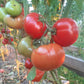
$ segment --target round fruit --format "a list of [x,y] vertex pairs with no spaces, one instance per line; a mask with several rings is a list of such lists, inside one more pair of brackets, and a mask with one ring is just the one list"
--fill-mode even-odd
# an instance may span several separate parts
[[5,29],[3,28],[2,27],[1,33],[5,33]]
[[6,10],[4,9],[6,8],[0,8],[0,22],[3,22],[4,18],[7,14]]
[[9,15],[6,15],[4,18],[4,23],[5,23],[10,27],[14,29],[19,29],[23,28],[24,22],[24,16],[22,15],[18,16],[14,18]]
[[0,73],[4,73],[4,69],[0,69]]
[[20,4],[14,0],[10,0],[12,1],[7,2],[5,6],[7,13],[10,14],[10,15],[15,17],[16,16],[20,15],[22,11],[22,8]]
[[29,58],[27,57],[31,57],[31,54],[33,50],[32,41],[30,38],[31,37],[27,37],[23,38],[20,42],[18,46],[18,50],[19,54],[21,54],[26,57]]
[[37,13],[31,13],[27,15],[24,21],[24,29],[26,33],[34,39],[37,39],[41,38],[41,37],[44,33],[47,28],[46,24],[44,23],[43,25],[43,21],[42,23],[39,18],[40,18],[41,15]]
[[47,45],[43,45],[33,51],[31,56],[31,60],[33,65],[40,70],[47,71],[55,69],[59,67],[63,64],[65,57],[65,53],[63,49],[60,45],[51,43],[52,44]]
[[31,69],[33,66],[32,61],[31,63],[30,58],[26,59],[25,63],[25,67],[28,69]]
[[0,4],[0,7],[3,7],[3,4]]
[[73,19],[69,18],[63,18],[59,20],[53,25],[53,28],[57,29],[56,30],[56,35],[52,35],[53,40],[58,44],[65,47],[68,46],[73,45],[71,44],[75,43],[76,39],[77,41],[78,35],[78,27],[76,23]]

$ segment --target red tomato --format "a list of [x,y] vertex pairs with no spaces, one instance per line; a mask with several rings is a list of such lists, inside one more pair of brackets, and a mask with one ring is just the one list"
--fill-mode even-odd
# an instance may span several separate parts
[[63,18],[59,20],[53,25],[53,28],[56,28],[56,35],[52,35],[53,40],[60,45],[65,47],[68,46],[72,45],[77,39],[78,37],[78,27],[76,23],[73,19],[69,18]]
[[47,45],[43,45],[33,51],[31,56],[31,60],[33,65],[40,70],[47,71],[55,69],[59,67],[63,64],[65,57],[65,53],[63,49],[60,45],[51,43],[52,44]]
[[31,63],[30,58],[26,59],[25,63],[25,67],[28,69],[31,69],[33,66],[32,61]]
[[4,69],[0,69],[0,73],[4,73]]
[[5,33],[5,28],[2,28],[1,33]]
[[45,23],[43,25],[43,21],[42,23],[39,18],[41,15],[37,13],[30,13],[30,15],[29,13],[25,19],[24,24],[24,29],[26,33],[34,39],[38,39],[41,38],[41,37],[44,33],[47,27]]
[[[35,82],[39,82],[42,78],[45,72],[43,71],[38,70],[40,69],[36,69],[36,75],[34,79],[31,81]],[[29,69],[28,74],[30,71]]]

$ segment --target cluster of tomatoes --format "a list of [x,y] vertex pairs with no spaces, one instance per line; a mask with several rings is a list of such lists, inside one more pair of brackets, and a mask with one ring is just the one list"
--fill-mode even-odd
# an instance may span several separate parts
[[[38,69],[41,70],[40,74],[42,74],[42,76],[39,77],[38,75],[38,78],[42,77],[40,78],[42,78],[43,74],[44,74],[43,71],[45,72],[46,71],[50,71],[59,67],[62,65],[65,59],[65,53],[62,47],[66,47],[72,45],[77,40],[78,36],[78,27],[76,23],[73,19],[69,18],[64,18],[60,19],[54,23],[54,24],[51,29],[50,29],[46,23],[41,21],[40,18],[43,16],[37,13],[31,13],[27,15],[24,21],[24,29],[25,31],[28,35],[28,37],[23,38],[20,43],[19,42],[18,49],[19,53],[26,57],[28,57],[32,60],[31,61],[27,59],[25,63],[25,66],[30,69],[33,65],[34,66]],[[44,34],[44,37],[47,33],[46,31],[52,32],[51,33],[51,41],[52,39],[51,43],[47,44],[48,45],[44,44],[39,47],[37,49],[34,44],[33,46],[32,44],[32,40],[40,39]],[[38,80],[39,82],[40,80],[40,79]]]
[[11,0],[5,4],[5,7],[0,7],[0,22],[3,22],[4,23],[11,28],[16,29],[22,29],[23,28],[24,16],[24,12],[23,14],[24,11],[21,5],[22,4],[20,4],[14,0]]
[[[65,59],[65,53],[62,47],[66,47],[72,45],[77,40],[78,36],[78,27],[76,23],[73,19],[69,18],[62,18],[56,21],[52,27],[49,27],[49,25],[47,25],[45,20],[43,20],[44,18],[41,14],[35,13],[29,13],[24,19],[24,13],[22,12],[22,8],[20,4],[17,2],[13,0],[12,2],[12,0],[8,2],[7,3],[5,7],[6,8],[0,8],[0,21],[4,22],[5,23],[10,27],[12,28],[19,29],[24,28],[25,32],[29,36],[24,37],[19,43],[18,46],[18,52],[27,58],[27,60],[25,62],[25,67],[29,69],[31,69],[33,66],[36,67],[36,77],[31,81],[40,81],[45,72],[46,71],[50,71],[59,67],[62,65]],[[42,40],[42,37],[47,35],[48,32],[51,32],[51,42],[47,44],[43,44],[38,47],[38,49],[36,45],[34,45],[34,42],[40,39]]]
[[2,44],[5,44],[3,45],[7,44],[11,44],[12,40],[13,42],[13,38],[14,37],[10,36],[10,30],[8,29],[2,28],[1,31],[0,36],[0,40],[3,36]]

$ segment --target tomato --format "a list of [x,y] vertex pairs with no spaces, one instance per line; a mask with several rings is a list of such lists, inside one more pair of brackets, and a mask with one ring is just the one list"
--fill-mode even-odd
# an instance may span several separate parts
[[[46,71],[42,71],[38,69],[36,69],[36,75],[34,79],[31,81],[35,82],[39,82],[42,78],[45,72]],[[29,69],[28,74],[30,71]]]
[[0,69],[0,73],[4,73],[5,72],[4,69]]
[[8,1],[5,6],[5,8],[8,14],[9,14],[14,17],[20,15],[22,11],[22,8],[20,4],[14,0],[10,0],[12,1]]
[[18,16],[14,18],[9,15],[6,15],[4,18],[4,22],[10,27],[14,29],[22,29],[24,24],[24,16],[22,15]]
[[40,70],[47,71],[55,69],[59,67],[63,64],[65,57],[65,53],[63,49],[60,45],[52,43],[51,44],[45,45],[43,45],[33,51],[31,56],[31,60],[33,65]]
[[32,39],[31,38],[27,36],[28,37],[23,38],[18,45],[18,50],[19,54],[20,54],[28,58],[29,57],[30,59],[31,55],[31,54],[33,50],[34,46],[32,44]]
[[37,13],[31,13],[27,15],[24,21],[24,29],[26,33],[34,39],[38,39],[41,38],[41,37],[44,33],[47,28],[46,24],[44,23],[43,25],[43,21],[42,23],[39,18],[41,15]]
[[0,4],[0,7],[3,7],[3,4]]
[[1,33],[5,33],[5,28],[2,28]]
[[25,63],[25,67],[28,69],[31,69],[33,66],[32,61],[31,63],[30,58],[26,59]]
[[59,19],[53,26],[54,29],[55,27],[56,31],[56,35],[52,35],[53,40],[60,45],[65,47],[68,46],[72,45],[77,39],[78,37],[78,33],[79,35],[78,31],[78,27],[76,23],[73,19],[69,18],[61,18],[63,19]]

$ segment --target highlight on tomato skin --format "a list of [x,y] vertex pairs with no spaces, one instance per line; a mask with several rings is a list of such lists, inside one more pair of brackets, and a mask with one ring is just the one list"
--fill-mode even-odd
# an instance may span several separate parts
[[31,69],[33,66],[32,62],[31,62],[30,58],[27,58],[25,62],[25,66],[27,69]]
[[36,39],[40,39],[41,37],[44,33],[47,28],[47,26],[45,22],[43,25],[43,21],[42,23],[39,18],[41,15],[37,13],[32,12],[34,13],[29,13],[26,17],[24,21],[24,29],[25,31],[31,38]]
[[63,49],[60,45],[53,43],[47,45],[43,45],[36,49],[32,52],[31,59],[32,63],[37,69],[45,71],[49,71],[55,69],[59,67],[64,63],[65,57],[65,53]]
[[53,26],[54,29],[55,27],[56,31],[56,35],[52,35],[52,37],[54,41],[55,42],[60,45],[64,47],[70,46],[71,45],[76,42],[76,41],[78,38],[79,33],[77,24],[76,23],[73,19],[69,18],[62,18],[60,19],[56,22],[55,23]]

